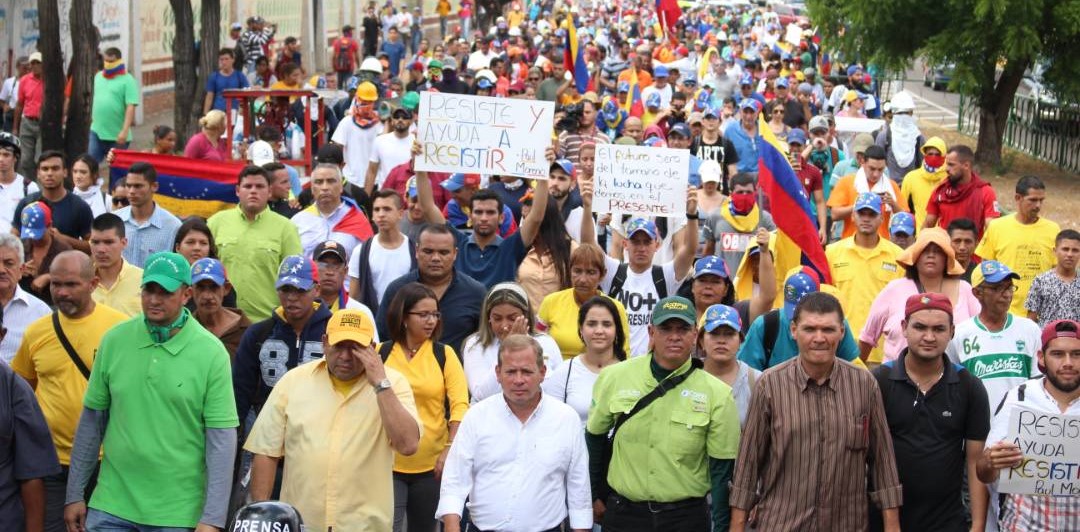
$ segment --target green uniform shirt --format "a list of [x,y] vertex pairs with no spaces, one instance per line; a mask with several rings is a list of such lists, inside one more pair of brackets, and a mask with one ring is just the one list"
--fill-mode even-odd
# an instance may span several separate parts
[[83,405],[92,410],[108,411],[109,418],[103,441],[103,457],[99,481],[88,506],[140,524],[167,527],[196,527],[203,510],[206,488],[205,429],[232,429],[239,426],[232,388],[230,358],[222,343],[192,317],[178,333],[163,344],[153,343],[141,314],[116,325],[104,335],[98,350]]
[[[115,141],[123,127],[127,105],[139,105],[139,90],[134,77],[129,74],[120,75],[112,79],[106,79],[103,73],[98,73],[94,79],[94,95],[92,105],[92,114],[91,129],[102,141]],[[130,133],[127,140],[131,140]]]
[[[708,458],[733,459],[737,456],[740,433],[737,409],[731,389],[726,383],[699,369],[682,383],[623,424],[615,441],[607,479],[612,489],[632,501],[672,502],[705,495],[710,490]],[[651,354],[630,359],[603,370],[593,388],[593,399],[586,430],[592,434],[606,434],[614,425],[616,416],[628,413],[637,401],[658,385],[650,370]],[[689,360],[666,378],[687,372],[691,366]]]
[[237,294],[237,305],[254,323],[269,318],[273,310],[279,303],[275,287],[279,267],[285,256],[301,254],[302,249],[297,228],[290,220],[268,209],[257,215],[253,223],[247,220],[241,209],[239,207],[214,214],[207,222],[215,241],[219,257],[227,272],[230,279],[244,281],[233,284]]

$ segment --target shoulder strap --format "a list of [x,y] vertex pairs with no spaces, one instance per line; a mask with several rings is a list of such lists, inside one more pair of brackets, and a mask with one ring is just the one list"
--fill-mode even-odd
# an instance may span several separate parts
[[609,296],[615,298],[621,291],[627,277],[628,267],[628,263],[621,263],[617,268],[608,293]]
[[[1026,383],[1023,383],[1018,386],[1017,391],[1017,398],[1018,402],[1023,402],[1025,395]],[[995,409],[994,413],[995,417],[1003,408],[1006,401],[1008,397],[1008,394],[1005,394]]]
[[611,431],[610,440],[613,441],[620,427],[633,416],[647,407],[653,402],[660,398],[683,382],[696,370],[703,367],[703,362],[699,359],[691,358],[691,368],[684,373],[661,381],[654,389],[637,401],[630,411],[617,419]]
[[664,267],[653,265],[651,271],[654,285],[658,295],[658,299],[663,299],[668,296],[667,291],[666,282],[664,274]]
[[387,361],[392,351],[394,343],[393,341],[387,341],[382,344],[379,349],[379,354],[382,361],[384,363]]
[[770,367],[771,357],[773,350],[779,334],[779,326],[780,318],[778,310],[774,309],[766,313],[763,318],[764,322],[763,347],[765,357],[763,369],[767,369]]
[[89,381],[90,375],[90,371],[75,350],[64,333],[59,320],[59,314],[57,310],[52,313],[52,322],[54,330],[58,339],[68,355],[84,377]]
[[564,385],[564,397],[563,401],[566,403],[569,396],[569,385],[570,377],[572,370],[572,365],[575,358],[571,358],[568,362],[568,367],[567,376]]
[[433,352],[436,360],[439,366],[441,372],[445,372],[446,356],[446,350],[445,352],[446,344],[439,342],[433,342]]

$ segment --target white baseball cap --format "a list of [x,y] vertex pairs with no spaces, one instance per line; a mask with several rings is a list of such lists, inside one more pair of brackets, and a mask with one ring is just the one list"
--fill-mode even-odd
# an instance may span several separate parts
[[249,158],[254,165],[260,166],[275,161],[275,156],[273,148],[268,142],[260,140],[251,144],[249,148]]

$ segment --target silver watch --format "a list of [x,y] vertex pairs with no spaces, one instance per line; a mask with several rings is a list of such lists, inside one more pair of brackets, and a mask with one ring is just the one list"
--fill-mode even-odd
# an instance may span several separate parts
[[375,393],[379,393],[386,390],[390,390],[392,386],[390,379],[385,378],[379,382],[375,387]]

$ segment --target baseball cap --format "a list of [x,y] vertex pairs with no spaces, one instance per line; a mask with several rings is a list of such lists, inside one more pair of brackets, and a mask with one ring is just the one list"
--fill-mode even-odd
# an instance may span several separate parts
[[260,166],[274,161],[275,160],[273,147],[266,141],[260,140],[252,143],[249,151],[250,153],[250,159],[254,165]]
[[701,317],[698,323],[699,328],[708,333],[712,332],[721,326],[728,326],[738,332],[741,331],[741,320],[736,309],[726,305],[716,304],[707,308],[705,312]]
[[667,67],[662,65],[657,65],[653,71],[653,77],[666,77],[669,75],[669,71]]
[[[1041,340],[1042,350],[1045,350],[1049,342],[1057,338],[1079,338],[1078,331],[1080,331],[1080,325],[1077,321],[1066,319],[1051,321],[1042,329]],[[1071,331],[1061,325],[1071,325]]]
[[186,258],[177,253],[164,251],[151,255],[144,264],[141,286],[145,286],[151,283],[157,284],[170,293],[176,292],[182,285],[192,285],[191,268]]
[[807,67],[803,69],[803,72],[805,76],[812,76],[816,75],[816,69],[812,67]]
[[471,185],[478,186],[480,183],[480,176],[477,174],[470,174],[456,173],[440,183],[443,188],[451,192],[455,192],[467,185]]
[[747,85],[753,85],[753,77],[748,73],[744,73],[741,77],[739,81],[740,86]]
[[673,135],[677,135],[681,136],[685,138],[691,138],[691,133],[689,127],[684,123],[678,123],[671,127],[668,134],[669,139]]
[[851,144],[852,148],[851,148],[854,153],[865,153],[868,148],[874,145],[874,137],[868,133],[857,133],[853,139]]
[[719,118],[721,115],[721,109],[719,106],[711,105],[710,106],[706,106],[702,113],[703,118],[710,117]]
[[801,299],[807,295],[819,291],[819,285],[815,279],[806,273],[799,272],[792,275],[787,278],[784,285],[784,305],[782,309],[784,316],[790,320],[793,318],[795,308]]
[[481,89],[491,89],[494,85],[489,79],[481,77],[477,82],[477,87]]
[[406,185],[407,196],[410,198],[417,197],[416,181],[416,177],[414,176],[409,178]]
[[553,170],[557,168],[563,171],[572,178],[574,177],[574,166],[570,160],[565,158],[563,159],[556,159],[552,164],[549,170]]
[[703,119],[703,113],[696,111],[689,114],[688,123],[691,125],[696,124],[700,124]]
[[781,77],[777,79],[776,83],[776,87],[779,88],[781,87],[786,88],[790,88],[790,83],[787,77]]
[[[243,27],[241,23],[237,21],[238,22],[233,22],[230,27],[231,30],[241,30]],[[351,29],[351,27],[346,27],[349,29]],[[345,30],[348,31],[347,29]]]
[[41,240],[48,229],[52,222],[52,217],[51,208],[43,202],[34,202],[29,205],[25,206],[21,214],[20,221],[20,238],[31,240]]
[[807,138],[806,133],[801,129],[796,128],[789,131],[787,138],[788,144],[798,144],[802,146],[806,145]]
[[827,131],[829,128],[829,124],[828,119],[823,116],[819,115],[813,117],[810,119],[808,128],[810,132],[817,130],[823,130]]
[[626,238],[630,238],[636,233],[640,231],[646,232],[651,239],[658,239],[658,231],[654,222],[646,218],[637,217],[628,221],[626,225]]
[[316,158],[319,163],[327,163],[339,165],[344,164],[344,158],[342,146],[337,144],[327,143],[319,148]]
[[192,285],[204,280],[212,280],[218,287],[222,286],[226,283],[227,277],[224,267],[220,261],[214,258],[206,257],[196,261],[191,267],[191,275]]
[[898,212],[891,215],[889,226],[890,235],[894,235],[902,233],[912,237],[915,233],[915,219],[910,213],[904,212]]
[[651,92],[646,99],[646,107],[659,108],[662,102],[662,98],[659,92]]
[[277,280],[275,284],[275,289],[280,289],[286,286],[291,286],[305,291],[310,289],[315,283],[317,279],[317,271],[312,261],[300,255],[290,255],[283,260],[278,271]]
[[972,286],[977,287],[985,282],[992,283],[997,283],[1009,278],[1014,280],[1018,280],[1022,277],[1003,263],[993,260],[984,260],[979,265],[972,273]]
[[702,161],[699,171],[703,183],[708,182],[719,183],[722,175],[722,169],[719,163],[710,159]]
[[402,107],[413,112],[416,112],[419,106],[420,98],[419,94],[414,91],[408,91],[403,97],[401,101]]
[[696,261],[694,274],[693,278],[696,279],[704,275],[714,275],[725,278],[731,278],[726,264],[722,258],[718,256],[706,256]]
[[755,99],[751,98],[744,98],[740,104],[740,110],[748,110],[746,109],[754,110],[755,112],[760,110],[760,104]]
[[868,95],[856,90],[848,90],[845,94],[843,100],[849,103],[857,99],[862,99],[864,100],[868,98]]
[[343,309],[334,312],[326,327],[327,342],[332,345],[347,341],[353,341],[363,346],[372,346],[375,334],[375,327],[371,318],[364,312],[358,309]]
[[34,51],[36,52],[31,53],[28,59],[28,63],[38,62],[42,62],[42,54],[39,52]]
[[433,59],[428,62],[427,66],[429,70],[433,69],[437,69],[441,70],[443,67],[443,63],[437,59]]
[[869,209],[878,214],[882,214],[883,206],[882,198],[877,194],[869,192],[865,192],[858,195],[854,207],[854,211],[857,212],[863,209]]
[[674,319],[680,320],[689,325],[694,326],[697,321],[694,307],[688,299],[678,296],[672,296],[660,300],[654,310],[651,321],[652,325],[659,325],[669,320]]
[[953,314],[953,307],[951,302],[948,297],[942,294],[931,292],[916,294],[911,296],[906,300],[904,318],[906,320],[914,313],[925,310],[940,310],[946,312],[951,318]]
[[628,92],[630,87],[630,83],[626,81],[622,81],[618,83],[617,92]]
[[315,261],[320,260],[325,254],[332,254],[340,259],[344,263],[348,262],[347,254],[343,246],[334,240],[328,240],[317,245],[313,252],[312,256]]

